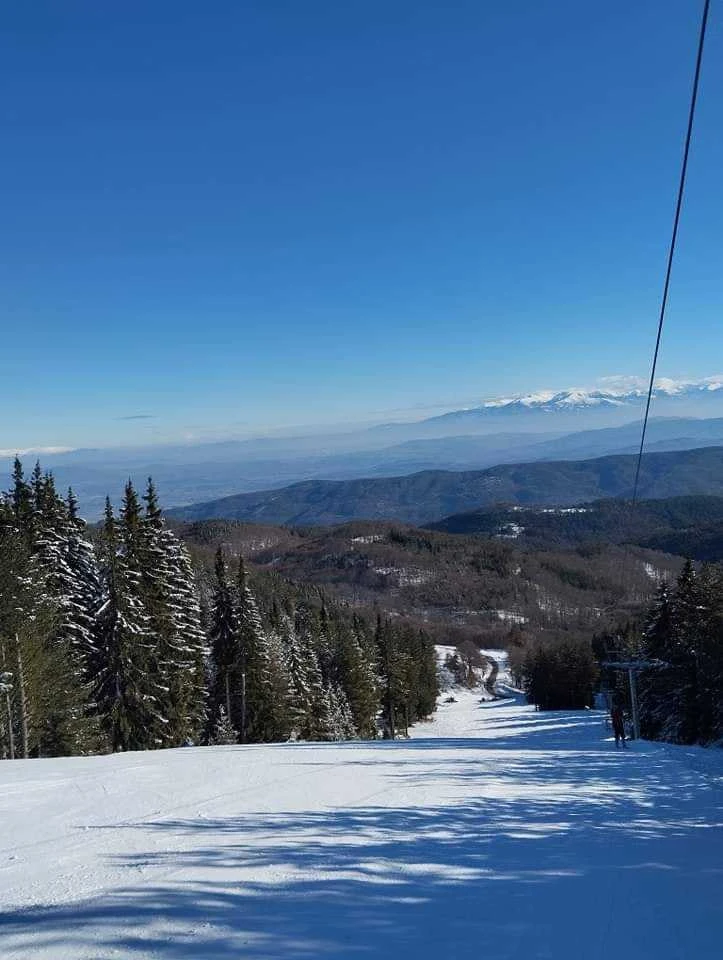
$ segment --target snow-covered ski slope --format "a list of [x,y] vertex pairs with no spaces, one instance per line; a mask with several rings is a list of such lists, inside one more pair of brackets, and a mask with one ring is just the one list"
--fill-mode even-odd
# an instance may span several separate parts
[[411,741],[369,744],[285,745],[186,749],[108,757],[0,762],[0,957],[42,960],[293,958],[354,958],[514,960],[702,960],[720,957],[723,928],[723,847],[721,825],[721,752],[643,744],[616,753],[597,713],[539,714],[511,699],[480,704],[476,694],[459,691],[456,703],[441,705],[436,721],[418,726]]

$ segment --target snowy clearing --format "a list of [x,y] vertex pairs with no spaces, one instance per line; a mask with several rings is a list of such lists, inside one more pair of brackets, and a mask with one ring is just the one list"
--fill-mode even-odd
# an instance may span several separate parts
[[0,940],[3,960],[75,960],[129,958],[403,958],[599,960],[714,958],[720,955],[723,848],[721,828],[721,752],[646,744],[615,752],[598,712],[540,714],[512,699],[480,704],[478,692],[457,691],[457,703],[441,705],[435,721],[417,726],[408,742],[197,748],[107,757],[0,762]]

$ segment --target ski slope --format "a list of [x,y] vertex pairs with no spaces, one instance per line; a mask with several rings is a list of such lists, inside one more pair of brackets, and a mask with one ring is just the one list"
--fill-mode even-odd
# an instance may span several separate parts
[[290,958],[449,958],[453,960],[582,960],[704,960],[721,956],[723,849],[721,825],[721,752],[642,744],[616,753],[597,713],[540,714],[512,699],[481,703],[475,693],[456,692],[457,703],[441,705],[436,720],[416,727],[409,742],[195,748],[103,757],[0,762],[0,956],[5,960],[52,960]]

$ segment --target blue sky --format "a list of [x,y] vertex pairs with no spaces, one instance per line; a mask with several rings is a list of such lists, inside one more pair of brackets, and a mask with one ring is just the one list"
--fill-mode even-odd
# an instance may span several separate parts
[[[674,202],[700,12],[692,0],[521,0],[517,2],[394,0],[109,3],[37,1],[7,6],[0,42],[3,141],[0,156],[2,334],[0,361],[0,448],[139,442],[242,434],[285,425],[370,419],[523,390],[593,384],[599,376],[647,374]],[[723,97],[723,18],[714,4],[660,372],[669,376],[704,377],[723,368]]]

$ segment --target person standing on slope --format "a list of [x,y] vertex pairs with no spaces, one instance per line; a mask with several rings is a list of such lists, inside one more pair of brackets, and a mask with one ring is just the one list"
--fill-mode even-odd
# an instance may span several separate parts
[[623,748],[626,748],[626,739],[623,712],[619,704],[614,704],[611,710],[611,719],[615,740],[616,748],[619,748],[621,741]]

